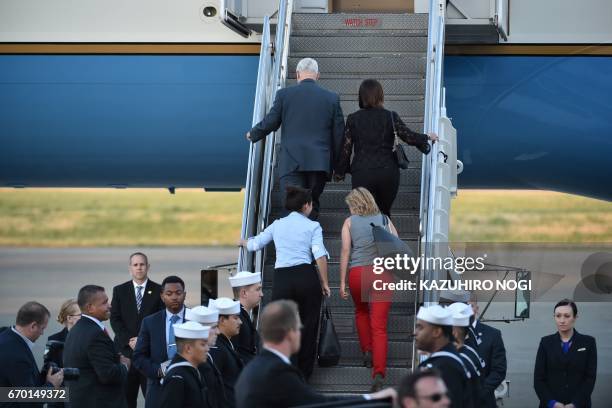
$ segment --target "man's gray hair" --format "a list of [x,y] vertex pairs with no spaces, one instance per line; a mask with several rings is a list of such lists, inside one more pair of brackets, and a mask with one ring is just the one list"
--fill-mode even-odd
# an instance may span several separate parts
[[317,61],[311,58],[304,58],[298,62],[296,69],[296,71],[301,72],[307,72],[305,71],[311,72],[315,74],[319,73]]

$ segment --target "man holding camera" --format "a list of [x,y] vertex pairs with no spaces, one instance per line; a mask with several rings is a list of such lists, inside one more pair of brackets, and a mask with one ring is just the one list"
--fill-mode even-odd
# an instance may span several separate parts
[[[59,370],[53,375],[51,367],[43,377],[39,371],[32,350],[35,342],[44,332],[47,326],[50,314],[47,308],[38,302],[28,302],[21,307],[18,312],[15,326],[5,330],[0,333],[0,378],[0,387],[37,387],[48,385],[59,388],[63,380],[63,371]],[[0,407],[42,407],[43,404],[0,403]]]

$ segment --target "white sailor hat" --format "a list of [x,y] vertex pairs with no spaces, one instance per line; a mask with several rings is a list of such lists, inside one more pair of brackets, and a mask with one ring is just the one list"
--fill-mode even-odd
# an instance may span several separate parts
[[442,325],[451,326],[453,325],[452,316],[449,310],[439,305],[435,305],[427,307],[424,306],[420,308],[417,314],[417,319],[419,319],[435,325]]
[[470,292],[465,290],[444,290],[440,292],[440,299],[441,301],[445,300],[453,302],[461,302],[465,303],[469,302],[470,298]]
[[208,339],[210,327],[208,326],[204,326],[197,322],[193,321],[188,321],[188,322],[173,325],[175,337],[185,339]]
[[218,310],[219,315],[229,315],[240,314],[240,303],[229,298],[222,297],[217,299],[209,299],[209,308],[213,308]]
[[468,327],[470,324],[469,320],[470,318],[468,315],[461,312],[453,312],[452,315],[453,326],[460,327]]
[[465,303],[460,302],[456,302],[454,303],[447,306],[447,307],[452,314],[458,312],[462,314],[464,314],[470,317],[474,314],[473,310],[471,306]]
[[190,309],[186,309],[185,316],[185,320],[197,322],[206,325],[210,325],[218,323],[219,310],[213,308],[202,306],[198,306]]
[[261,273],[259,272],[254,273],[246,271],[242,271],[234,275],[229,277],[230,285],[233,287],[239,287],[246,286],[259,283],[261,282]]

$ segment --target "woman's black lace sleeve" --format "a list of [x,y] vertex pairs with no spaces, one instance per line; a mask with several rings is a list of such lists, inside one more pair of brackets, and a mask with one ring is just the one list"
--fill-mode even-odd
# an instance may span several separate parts
[[401,140],[410,145],[417,146],[419,150],[423,151],[424,145],[428,145],[429,136],[428,135],[415,132],[408,128],[396,112],[393,112],[393,116],[398,136]]

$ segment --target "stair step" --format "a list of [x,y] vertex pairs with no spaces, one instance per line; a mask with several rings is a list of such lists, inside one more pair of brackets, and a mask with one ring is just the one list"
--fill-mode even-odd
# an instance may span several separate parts
[[409,30],[427,35],[428,21],[428,14],[419,14],[399,13],[395,14],[387,13],[334,13],[326,14],[294,13],[292,16],[292,33],[299,32],[303,30],[315,31],[328,30],[351,32],[355,33],[363,31],[378,31]]
[[[339,262],[341,249],[341,239],[337,238],[324,238],[324,243],[327,250],[330,255],[330,260],[333,262]],[[408,244],[415,254],[419,252],[417,251],[418,241],[418,237],[414,237],[414,239],[410,240],[403,240],[408,243]],[[274,251],[269,251],[272,253]]]
[[[309,381],[309,383],[321,392],[346,393],[368,393],[372,383],[372,376],[371,369],[363,367],[344,367],[340,366],[338,367],[324,368],[316,367]],[[400,383],[401,378],[409,372],[408,368],[400,368],[392,367],[387,369],[385,380],[386,384],[395,386]]]
[[[362,366],[362,354],[359,341],[353,340],[346,341],[340,338],[340,341],[342,353],[342,357],[344,357],[348,360],[353,360],[351,364],[358,366]],[[387,341],[388,348],[387,357],[387,361],[392,361],[400,359],[403,360],[410,360],[412,353],[412,347],[406,347],[407,342],[395,341]]]
[[[338,297],[338,291],[340,279],[339,263],[335,262],[330,262],[328,265],[328,282],[334,296],[329,299],[331,307],[346,307],[352,310],[353,306],[352,302],[346,301]],[[407,290],[394,290],[392,300],[393,304],[412,305],[414,298],[414,292]],[[264,295],[266,290],[271,290],[266,298],[270,298],[274,272],[274,265],[271,263],[264,265],[264,275],[263,279],[264,283]],[[398,282],[399,281],[396,277],[394,281]]]
[[289,71],[295,71],[298,61],[307,56],[317,59],[320,73],[361,74],[370,77],[375,77],[379,74],[396,73],[410,73],[424,75],[426,58],[425,53],[417,53],[413,54],[397,54],[381,56],[372,56],[356,54],[355,55],[333,56],[299,55],[289,57],[288,66]]
[[427,48],[427,36],[408,37],[390,36],[355,36],[350,32],[345,32],[340,36],[328,36],[324,34],[304,36],[291,33],[290,46],[291,54],[304,53],[309,53],[319,55],[330,52],[341,53],[365,53],[369,54],[376,53],[422,52]]
[[[410,99],[398,100],[385,100],[385,108],[389,110],[394,111],[401,115],[411,116],[416,115],[424,111],[424,98],[411,100]],[[340,103],[342,110],[347,113],[354,112],[360,109],[357,100],[341,100]]]
[[[425,83],[424,78],[421,77],[417,78],[397,78],[385,79],[377,78],[384,90],[385,98],[393,96],[397,96],[418,95],[423,98]],[[349,99],[348,96],[357,99],[360,85],[364,78],[361,77],[357,78],[322,78],[318,80],[319,85],[329,90],[340,94],[343,99]],[[296,83],[295,79],[291,79],[287,81],[288,86]]]
[[[324,237],[336,237],[340,236],[341,229],[345,218],[349,215],[348,210],[340,212],[332,213],[326,209],[322,209],[321,213],[319,214],[318,221],[322,226]],[[419,216],[417,212],[413,214],[392,214],[391,218],[398,232],[400,238],[409,240],[413,239],[417,236],[419,229]],[[280,208],[274,209],[269,218],[270,222],[281,217]]]
[[[422,153],[415,148],[408,148],[409,168],[404,170],[400,170],[400,183],[398,193],[402,191],[420,193],[421,167]],[[351,174],[347,173],[344,180],[339,182],[331,181],[327,182],[322,196],[331,191],[343,191],[347,194],[352,188],[352,181]],[[273,186],[273,192],[279,192],[280,189],[279,181],[277,177]],[[276,149],[276,153],[278,153],[279,146],[277,144]],[[280,202],[278,207],[280,209]]]
[[[330,256],[329,263],[337,263],[340,261],[341,247],[341,240],[338,236],[326,237],[324,235],[324,244]],[[266,250],[266,262],[270,264],[274,264],[275,260],[275,249],[274,245],[270,245]],[[411,239],[403,239],[407,243],[414,254],[418,254],[418,238],[419,237],[415,236]]]
[[[405,191],[399,190],[392,209],[392,214],[398,214],[406,210],[413,213],[418,211],[420,202],[420,193],[411,191]],[[320,198],[320,202],[321,208],[332,210],[345,210],[348,208],[345,202],[345,199],[350,190],[346,189],[347,190],[332,190],[324,191]],[[272,206],[280,208],[282,204],[282,197],[285,195],[278,190],[272,192]]]

